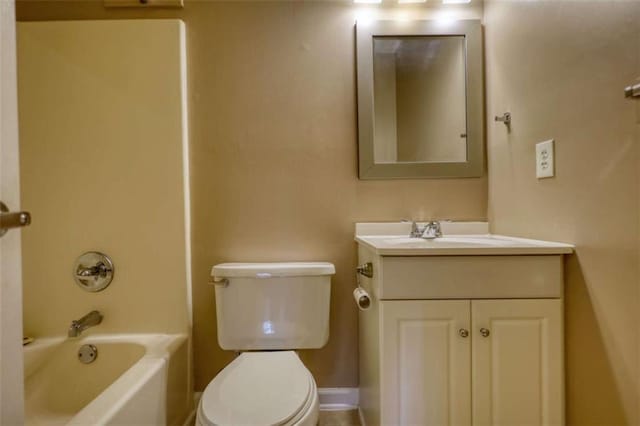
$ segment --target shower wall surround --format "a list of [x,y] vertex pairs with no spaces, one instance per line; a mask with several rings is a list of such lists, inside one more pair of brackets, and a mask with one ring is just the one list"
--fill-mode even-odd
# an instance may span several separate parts
[[[184,160],[186,113],[183,107],[185,68],[181,60],[184,38],[184,26],[179,20],[145,21],[118,21],[49,22],[18,23],[18,80],[22,203],[28,206],[34,218],[32,225],[23,230],[24,323],[26,336],[66,335],[70,322],[96,308],[105,318],[95,331],[103,333],[157,332],[186,334],[190,328],[189,233],[186,225],[187,191]],[[86,293],[74,281],[73,264],[86,251],[99,251],[109,255],[115,264],[114,278],[109,287],[98,293]]]

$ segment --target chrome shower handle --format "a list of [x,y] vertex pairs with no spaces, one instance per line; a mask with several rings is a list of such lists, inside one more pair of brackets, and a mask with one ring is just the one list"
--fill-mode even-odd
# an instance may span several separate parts
[[99,262],[99,263],[93,266],[89,267],[78,266],[76,272],[76,276],[79,278],[100,277],[103,278],[107,276],[109,272],[112,272],[112,269],[103,262]]

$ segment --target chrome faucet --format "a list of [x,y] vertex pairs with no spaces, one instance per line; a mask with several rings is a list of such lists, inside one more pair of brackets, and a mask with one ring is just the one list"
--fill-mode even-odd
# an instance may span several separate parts
[[420,238],[427,239],[434,239],[442,236],[442,234],[440,222],[436,221],[430,221],[425,225],[424,230]]
[[421,238],[425,230],[425,226],[421,226],[416,223],[415,221],[411,221],[411,226],[410,237],[413,238]]
[[439,221],[431,221],[422,226],[418,225],[415,221],[411,221],[410,237],[413,238],[434,239],[442,236],[441,226]]
[[99,324],[102,322],[103,316],[99,311],[94,310],[89,313],[81,318],[77,320],[73,320],[68,330],[68,337],[76,337],[80,335],[86,329]]

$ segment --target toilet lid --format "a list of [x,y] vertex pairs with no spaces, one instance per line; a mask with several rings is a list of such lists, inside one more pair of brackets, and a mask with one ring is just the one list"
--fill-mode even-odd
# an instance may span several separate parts
[[309,399],[313,388],[311,375],[294,351],[280,351],[278,352],[251,352],[243,353],[219,373],[207,387],[202,396],[200,410],[202,423],[210,425],[281,425],[295,417]]

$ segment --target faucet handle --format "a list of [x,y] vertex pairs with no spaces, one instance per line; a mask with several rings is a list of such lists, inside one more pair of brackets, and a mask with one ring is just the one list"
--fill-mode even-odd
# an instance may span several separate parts
[[97,292],[102,290],[110,284],[114,275],[114,268],[113,263],[107,255],[97,252],[86,252],[77,259],[74,265],[73,274],[76,283],[83,289],[90,292]]

